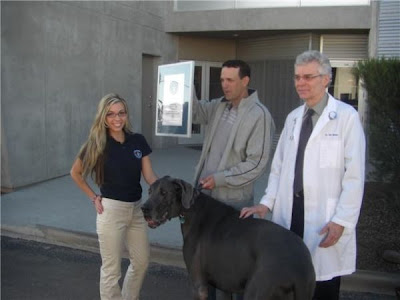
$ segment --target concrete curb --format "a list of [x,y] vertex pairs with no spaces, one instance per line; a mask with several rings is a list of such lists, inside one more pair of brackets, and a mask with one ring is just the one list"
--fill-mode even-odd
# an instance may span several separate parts
[[[99,253],[99,249],[97,235],[83,232],[67,230],[49,226],[42,225],[30,226],[15,226],[2,224],[1,229],[1,235],[9,237],[35,241],[50,244],[88,251],[95,253]],[[151,244],[150,255],[150,261],[156,263],[178,267],[185,268],[182,252],[180,249],[169,248],[158,245]],[[127,258],[128,256],[127,252],[123,252],[123,256]]]
[[[62,246],[76,249],[99,253],[98,242],[96,234],[92,234],[76,231],[71,231],[43,225],[29,226],[15,226],[2,224],[1,235],[4,236],[29,240]],[[395,296],[395,288],[400,286],[400,274],[368,271],[364,270],[357,270],[356,273],[343,277],[342,282],[341,289],[345,291],[361,292],[365,292]],[[163,247],[159,245],[151,244],[150,258],[151,262],[183,268],[185,268],[181,249]],[[124,253],[124,257],[127,257],[127,253]]]

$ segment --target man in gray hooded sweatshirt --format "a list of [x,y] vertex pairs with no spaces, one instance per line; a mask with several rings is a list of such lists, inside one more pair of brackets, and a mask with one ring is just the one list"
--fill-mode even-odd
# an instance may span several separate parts
[[[201,184],[204,192],[220,201],[239,209],[253,204],[254,188],[255,180],[265,172],[270,154],[275,126],[271,115],[266,107],[259,101],[257,91],[248,88],[250,77],[250,68],[247,63],[240,60],[227,60],[222,66],[220,79],[224,96],[210,101],[193,99],[193,123],[206,125],[204,142],[200,159],[195,171],[195,185]],[[214,299],[212,290],[208,299]],[[241,299],[240,295],[235,299]]]

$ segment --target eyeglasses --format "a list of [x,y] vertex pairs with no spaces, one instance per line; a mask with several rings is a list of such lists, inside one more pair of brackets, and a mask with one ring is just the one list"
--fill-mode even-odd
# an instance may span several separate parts
[[317,74],[315,75],[307,74],[302,76],[300,75],[295,75],[294,77],[294,81],[298,82],[299,81],[302,79],[303,79],[307,82],[308,82],[317,77],[325,75],[323,74]]
[[127,116],[127,112],[125,111],[121,111],[117,113],[111,112],[107,113],[106,116],[108,118],[114,119],[115,118],[118,116],[119,118],[123,118]]

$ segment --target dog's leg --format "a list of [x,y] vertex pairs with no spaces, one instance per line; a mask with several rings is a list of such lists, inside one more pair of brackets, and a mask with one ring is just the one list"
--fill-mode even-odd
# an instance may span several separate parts
[[207,300],[208,296],[208,288],[206,285],[200,284],[195,284],[194,287],[194,299],[197,300]]
[[232,294],[230,292],[226,292],[219,290],[217,290],[217,300],[230,300],[234,299],[232,298]]
[[[267,278],[265,276],[265,272],[261,270],[255,272],[247,283],[245,289],[244,300],[263,300],[267,299],[286,300],[295,300],[293,286],[290,284],[282,284],[282,281],[279,277],[275,276]],[[304,298],[298,298],[303,299]]]
[[[185,262],[190,276],[192,281],[194,292],[194,300],[207,300],[208,296],[208,286],[207,281],[204,277],[200,263],[200,259],[195,255],[191,257],[185,256],[188,251],[187,247],[184,246],[184,256]],[[196,252],[194,249],[191,253],[192,252]]]

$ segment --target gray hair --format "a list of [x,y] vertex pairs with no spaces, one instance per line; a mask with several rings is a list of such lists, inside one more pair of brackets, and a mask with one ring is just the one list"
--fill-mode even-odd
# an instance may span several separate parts
[[332,68],[328,57],[324,54],[318,51],[314,50],[309,50],[304,52],[297,56],[295,62],[295,66],[307,64],[312,62],[316,62],[320,65],[318,69],[320,74],[327,75],[329,75],[330,82],[332,79]]

